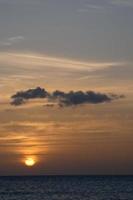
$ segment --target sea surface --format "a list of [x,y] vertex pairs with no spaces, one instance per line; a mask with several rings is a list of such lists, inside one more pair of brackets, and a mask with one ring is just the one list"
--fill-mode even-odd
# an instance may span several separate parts
[[133,200],[133,176],[36,176],[36,177],[33,176],[29,177],[0,177],[0,200]]

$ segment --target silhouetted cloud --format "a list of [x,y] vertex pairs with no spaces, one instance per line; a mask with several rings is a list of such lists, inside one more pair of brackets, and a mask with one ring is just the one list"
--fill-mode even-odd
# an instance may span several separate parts
[[125,98],[125,95],[121,94],[123,95],[118,95],[116,94],[110,93],[110,97],[117,100],[117,99],[124,98]]
[[65,93],[61,91],[54,91],[52,95],[54,99],[58,99],[60,103],[61,106],[66,105],[68,106],[73,105],[86,104],[84,103],[97,104],[107,102],[109,102],[113,100],[118,99],[123,97],[121,94],[120,96],[118,95],[112,94],[110,95],[102,93],[97,93],[93,91],[84,92],[82,91],[75,91],[77,92],[71,91],[67,93]]
[[31,89],[24,91],[17,92],[16,94],[11,97],[13,99],[20,98],[28,100],[29,99],[42,98],[46,98],[48,94],[46,90],[42,88],[38,87],[34,89]]
[[[16,106],[24,104],[27,100],[40,98],[44,98],[51,102],[50,107],[52,103],[52,107],[53,105],[53,103],[57,102],[56,103],[61,106],[68,106],[84,104],[97,104],[110,102],[117,99],[124,98],[124,95],[111,94],[99,93],[92,91],[82,92],[84,91],[75,91],[65,92],[57,90],[52,93],[48,93],[45,89],[38,87],[37,88],[24,91],[17,92],[16,94],[11,97],[12,99],[11,105],[15,105]],[[48,103],[47,105],[49,105]]]
[[23,104],[27,102],[25,101],[32,99],[45,98],[49,95],[48,94],[46,90],[42,88],[38,87],[34,89],[30,89],[25,91],[20,91],[16,93],[16,94],[11,97],[12,101],[11,100],[11,105],[18,106]]
[[17,98],[13,98],[12,102],[11,100],[11,105],[17,106],[21,105],[25,103],[25,100],[21,97],[15,97]]

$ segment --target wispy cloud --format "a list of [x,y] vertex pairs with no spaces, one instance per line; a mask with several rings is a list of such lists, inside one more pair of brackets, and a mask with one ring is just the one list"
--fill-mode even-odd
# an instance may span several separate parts
[[0,46],[10,46],[19,42],[23,41],[25,38],[22,36],[14,36],[16,37],[11,37],[4,40],[5,41],[0,41]]
[[112,0],[111,3],[113,5],[122,6],[126,7],[124,6],[129,7],[133,7],[133,0]]
[[81,13],[85,13],[91,11],[102,11],[102,12],[113,7],[128,7],[132,8],[133,6],[133,0],[111,0],[103,1],[105,0],[100,0],[98,1],[89,1],[83,4],[81,8],[77,9],[77,12]]
[[101,4],[102,5],[98,4],[91,3],[87,2],[89,3],[84,4],[82,8],[77,9],[77,12],[89,12],[91,10],[99,11],[104,9],[104,6]]
[[40,68],[45,69],[45,67],[54,68],[64,69],[69,70],[76,70],[92,72],[91,71],[101,70],[112,67],[116,66],[120,66],[125,64],[125,63],[117,61],[105,61],[101,62],[95,61],[89,61],[87,62],[69,59],[56,57],[49,56],[45,55],[41,55],[33,53],[13,53],[1,52],[0,55],[0,65],[6,65],[15,66],[19,68],[19,66],[23,66],[24,69],[28,69],[33,68],[31,69],[38,70],[40,66]]

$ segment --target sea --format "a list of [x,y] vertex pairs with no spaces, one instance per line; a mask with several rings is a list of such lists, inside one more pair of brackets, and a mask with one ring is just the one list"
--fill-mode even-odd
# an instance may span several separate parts
[[133,176],[26,176],[21,177],[17,176],[16,177],[10,176],[11,177],[6,176],[7,177],[0,177],[0,200],[133,200]]

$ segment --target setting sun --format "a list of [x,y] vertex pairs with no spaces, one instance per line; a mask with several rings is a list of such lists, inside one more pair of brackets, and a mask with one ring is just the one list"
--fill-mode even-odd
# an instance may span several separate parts
[[35,165],[36,162],[35,161],[33,158],[30,157],[25,160],[25,165],[29,167],[33,167],[31,166]]

